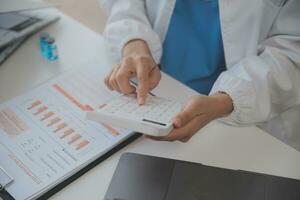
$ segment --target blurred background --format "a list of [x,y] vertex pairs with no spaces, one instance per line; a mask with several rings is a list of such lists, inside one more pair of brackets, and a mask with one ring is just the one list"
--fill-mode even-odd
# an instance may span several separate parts
[[105,24],[106,18],[103,11],[102,11],[99,0],[44,0],[51,3],[54,3],[59,5],[57,8],[69,16],[73,18],[84,25],[98,33],[102,34]]

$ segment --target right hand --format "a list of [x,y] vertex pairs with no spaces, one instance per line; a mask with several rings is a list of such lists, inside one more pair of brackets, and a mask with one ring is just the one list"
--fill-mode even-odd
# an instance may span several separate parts
[[157,86],[161,78],[161,74],[159,69],[153,58],[146,42],[142,40],[132,40],[125,45],[123,51],[123,57],[120,65],[117,66],[106,76],[105,81],[106,86],[111,90],[115,90],[121,93],[128,94],[135,92],[136,88],[129,83],[130,78],[137,77],[138,81],[137,91],[137,95],[138,103],[141,105],[145,103],[148,94],[151,90]]

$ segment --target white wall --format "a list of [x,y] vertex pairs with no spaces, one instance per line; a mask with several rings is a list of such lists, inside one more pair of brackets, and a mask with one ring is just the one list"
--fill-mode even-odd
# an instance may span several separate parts
[[98,33],[102,33],[103,30],[105,25],[106,18],[103,11],[101,9],[100,5],[99,0],[44,0],[51,3],[55,3],[60,5],[58,8],[66,14],[70,16]]

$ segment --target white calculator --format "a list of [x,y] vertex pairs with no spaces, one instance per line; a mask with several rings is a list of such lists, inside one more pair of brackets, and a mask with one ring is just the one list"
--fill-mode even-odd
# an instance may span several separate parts
[[145,105],[138,105],[135,93],[134,95],[122,95],[116,98],[101,106],[100,106],[98,110],[87,113],[87,119],[95,121],[109,124],[116,127],[129,129],[138,132],[153,136],[164,136],[168,134],[173,128],[172,119],[181,111],[182,107],[182,103],[177,102],[164,98],[148,95]]

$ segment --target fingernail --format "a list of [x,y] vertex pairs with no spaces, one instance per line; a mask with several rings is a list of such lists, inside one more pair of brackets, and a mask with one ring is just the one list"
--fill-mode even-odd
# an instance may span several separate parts
[[174,126],[177,128],[181,126],[181,120],[177,118],[176,117],[173,121]]

